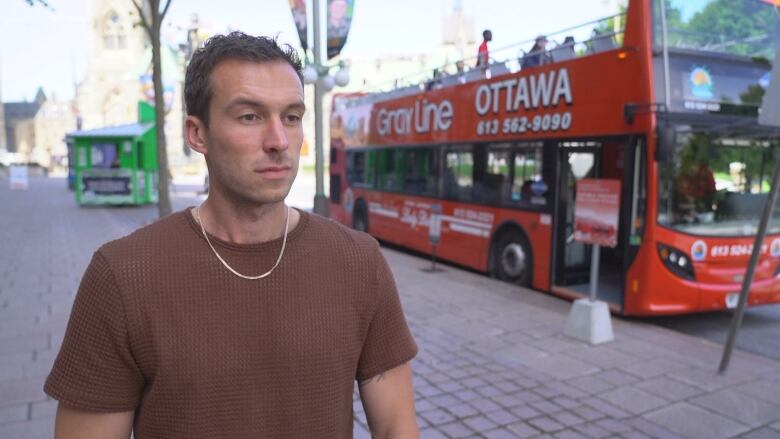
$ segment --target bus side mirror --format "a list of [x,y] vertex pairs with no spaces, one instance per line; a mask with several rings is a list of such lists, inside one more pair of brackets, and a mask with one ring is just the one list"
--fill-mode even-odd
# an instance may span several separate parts
[[659,126],[658,131],[655,159],[657,162],[666,163],[673,161],[677,134],[675,128],[670,125],[663,124]]

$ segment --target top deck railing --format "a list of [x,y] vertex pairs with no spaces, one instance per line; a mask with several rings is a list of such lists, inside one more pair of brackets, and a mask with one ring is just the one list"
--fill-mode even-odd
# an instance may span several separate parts
[[622,13],[564,29],[544,36],[547,41],[546,47],[540,49],[536,44],[540,37],[527,40],[497,49],[491,49],[488,65],[477,65],[477,56],[451,62],[435,68],[392,80],[368,85],[365,90],[369,94],[349,99],[349,105],[361,105],[416,94],[426,90],[435,90],[520,71],[527,68],[553,64],[615,49],[622,47],[626,14]]

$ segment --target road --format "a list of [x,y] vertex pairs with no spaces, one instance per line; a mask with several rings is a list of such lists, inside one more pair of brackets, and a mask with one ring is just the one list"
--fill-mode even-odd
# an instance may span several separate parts
[[[780,359],[780,304],[751,308],[747,309],[743,321],[736,344],[737,348],[775,359]],[[725,343],[732,320],[732,312],[709,313],[668,317],[660,317],[649,319],[648,322],[671,329],[719,343]]]

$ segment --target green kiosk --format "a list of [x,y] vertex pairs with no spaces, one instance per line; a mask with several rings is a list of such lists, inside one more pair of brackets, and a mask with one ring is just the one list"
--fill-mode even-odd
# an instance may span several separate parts
[[156,153],[157,147],[154,107],[145,102],[138,102],[138,122],[133,124],[72,132],[65,137],[72,152],[74,163],[76,202],[81,205],[135,205],[155,203],[158,199],[158,166]]

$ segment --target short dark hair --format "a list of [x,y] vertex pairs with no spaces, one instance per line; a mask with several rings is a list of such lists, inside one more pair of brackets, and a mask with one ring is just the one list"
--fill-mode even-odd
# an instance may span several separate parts
[[208,109],[212,95],[210,80],[212,72],[219,62],[229,59],[248,61],[261,63],[279,61],[286,62],[294,69],[303,84],[301,59],[292,47],[286,44],[280,46],[274,38],[262,36],[251,36],[237,30],[226,35],[217,35],[208,39],[202,47],[195,51],[187,68],[185,79],[184,94],[187,114],[195,116],[208,125]]
[[487,35],[492,35],[492,34],[491,30],[487,29],[483,31],[483,39],[485,39],[489,36]]

